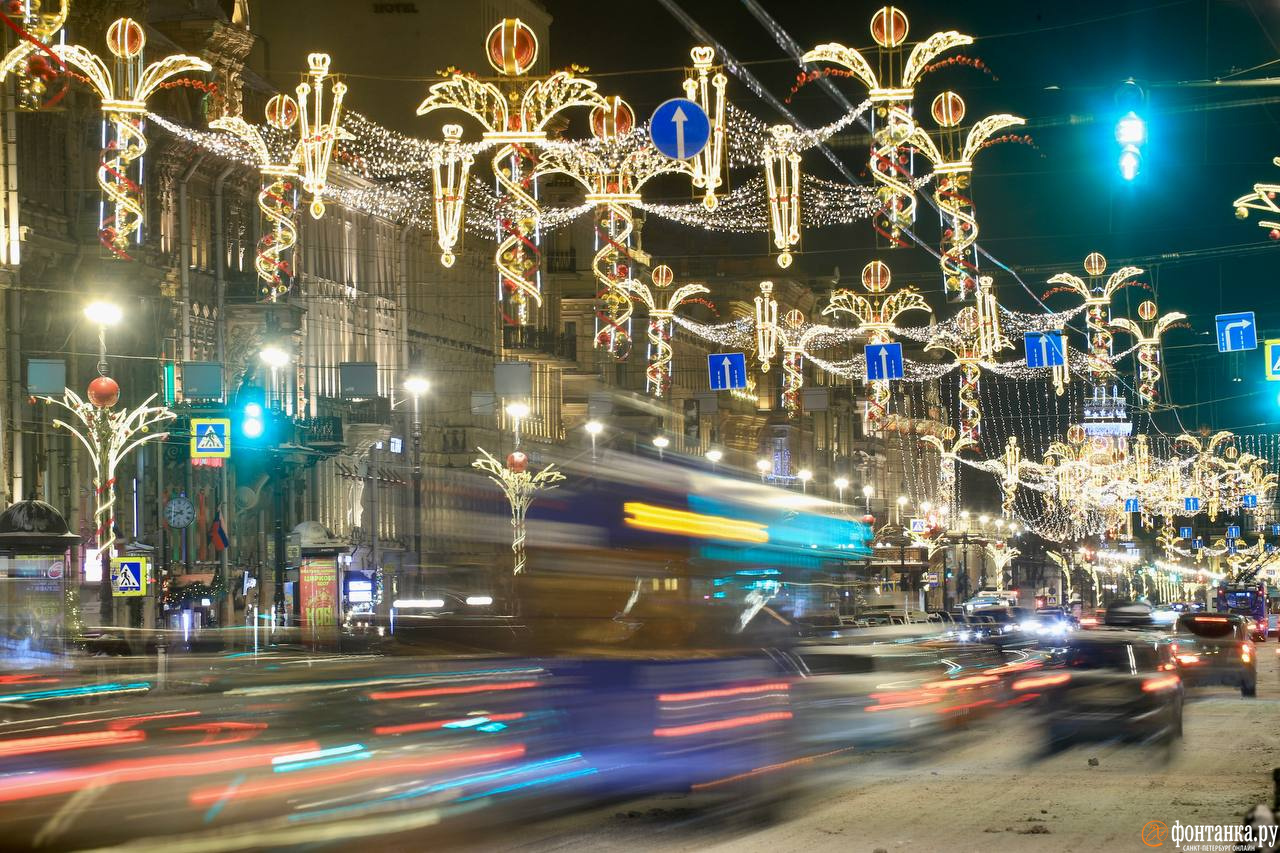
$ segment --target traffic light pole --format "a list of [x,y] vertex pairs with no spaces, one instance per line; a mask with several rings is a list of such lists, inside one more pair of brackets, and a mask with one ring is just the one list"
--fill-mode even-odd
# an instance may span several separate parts
[[285,507],[284,478],[282,470],[278,468],[273,477],[274,517],[274,591],[273,610],[281,623],[287,623],[287,614],[285,608],[284,582],[286,555],[284,516]]
[[424,557],[422,547],[422,492],[423,478],[421,454],[421,445],[422,429],[419,405],[419,395],[414,394],[413,425],[413,488],[414,492],[413,503],[414,520],[413,524],[415,557],[417,564],[416,569],[415,594],[423,594],[425,582]]

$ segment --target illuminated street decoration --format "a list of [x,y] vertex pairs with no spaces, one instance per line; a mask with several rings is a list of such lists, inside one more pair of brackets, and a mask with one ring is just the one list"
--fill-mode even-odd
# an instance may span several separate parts
[[470,170],[474,162],[474,155],[461,147],[462,126],[454,124],[446,124],[443,129],[444,143],[433,151],[431,164],[433,180],[433,210],[437,245],[441,251],[440,262],[446,268],[452,267],[456,259],[454,252],[461,234]]
[[704,190],[703,203],[708,210],[714,210],[718,203],[717,192],[724,182],[726,139],[726,96],[727,78],[722,69],[714,64],[716,50],[709,46],[697,46],[690,51],[694,67],[683,83],[686,98],[697,103],[710,119],[711,133],[707,144],[693,160],[693,187]]
[[804,384],[803,369],[803,361],[806,347],[811,337],[820,331],[818,327],[806,329],[804,313],[794,309],[784,315],[782,327],[776,330],[783,346],[781,404],[788,417],[793,419],[799,415],[801,407],[801,392]]
[[950,351],[956,358],[961,370],[959,394],[959,435],[975,439],[980,435],[981,413],[979,398],[979,387],[982,363],[992,360],[998,351],[1012,348],[1012,344],[1001,330],[999,307],[992,292],[992,278],[985,276],[979,277],[975,304],[962,308],[956,317],[956,329],[939,332],[925,346],[925,350],[940,349]]
[[978,230],[970,188],[974,159],[998,131],[1025,123],[1025,119],[1009,114],[989,115],[976,123],[962,139],[961,124],[965,115],[965,102],[956,92],[946,91],[936,96],[931,106],[932,115],[939,128],[937,144],[923,128],[916,126],[909,138],[908,142],[934,165],[934,197],[943,218],[943,223],[940,261],[947,295],[951,301],[960,301],[972,296],[976,290],[978,270],[975,248]]
[[1142,273],[1142,269],[1132,266],[1120,267],[1103,281],[1102,276],[1106,272],[1107,261],[1100,253],[1092,252],[1084,260],[1084,268],[1089,277],[1088,282],[1073,273],[1059,273],[1048,279],[1049,283],[1059,286],[1046,293],[1046,297],[1059,292],[1070,292],[1078,295],[1085,301],[1088,336],[1088,365],[1090,377],[1097,394],[1114,371],[1111,361],[1113,337],[1109,328],[1109,307],[1114,294],[1123,288],[1134,284],[1131,278]]
[[[139,407],[117,411],[113,409],[119,398],[119,385],[112,379],[102,374],[88,386],[87,399],[82,399],[70,389],[65,389],[61,399],[46,396],[41,398],[46,404],[59,406],[71,416],[68,420],[56,418],[51,422],[55,428],[64,428],[76,438],[88,452],[94,470],[96,546],[105,566],[116,542],[115,492],[117,468],[120,462],[135,449],[146,443],[167,438],[167,432],[151,432],[157,424],[174,419],[177,415],[165,407],[150,405],[156,395],[149,396]],[[108,581],[104,571],[103,584]]]
[[[294,221],[301,154],[301,144],[291,145],[287,154],[281,157],[273,155],[263,134],[239,115],[222,117],[210,122],[210,127],[232,133],[250,149],[261,175],[261,184],[257,202],[264,225],[256,249],[254,265],[259,281],[260,294],[267,301],[276,301],[288,292],[293,275],[292,251],[297,241],[297,228]],[[278,131],[288,131],[298,122],[299,110],[297,102],[289,95],[277,94],[269,100],[266,109],[266,122]]]
[[[1253,192],[1236,199],[1233,203],[1236,217],[1241,220],[1248,219],[1250,210],[1277,217],[1280,217],[1280,207],[1276,200],[1280,192],[1280,184],[1273,182],[1254,183]],[[1271,240],[1280,240],[1280,218],[1268,219],[1259,218],[1258,225],[1268,230]],[[1280,157],[1273,158],[1273,164],[1280,167]]]
[[762,281],[759,286],[760,293],[754,299],[755,317],[756,355],[761,372],[767,373],[770,369],[772,361],[776,355],[778,339],[778,303],[773,294],[773,281]]
[[[347,88],[344,82],[333,79],[329,72],[331,59],[326,53],[312,53],[307,56],[309,72],[296,89],[299,112],[300,146],[303,189],[311,195],[310,212],[314,219],[322,218],[325,210],[323,196],[327,183],[334,147],[338,141],[353,138],[339,124]],[[326,118],[325,92],[327,80],[334,80],[329,86],[331,97]]]
[[527,510],[539,491],[554,488],[566,477],[550,465],[535,474],[528,471],[528,457],[518,450],[508,455],[506,466],[482,448],[478,448],[481,458],[474,460],[471,466],[486,473],[502,490],[510,504],[513,533],[512,551],[513,557],[513,575],[523,574],[527,563],[525,551],[526,531],[525,521]]
[[874,220],[874,227],[890,249],[907,245],[902,236],[913,220],[916,206],[911,180],[910,158],[905,147],[915,125],[911,110],[914,88],[934,60],[945,51],[972,43],[972,38],[954,31],[937,32],[916,45],[904,61],[903,54],[909,27],[907,16],[899,9],[889,6],[878,10],[871,19],[871,35],[879,50],[875,67],[856,49],[837,43],[822,44],[801,56],[804,63],[826,62],[841,66],[867,87],[873,106],[873,142],[868,169],[878,186],[878,193],[882,208]]
[[778,251],[777,262],[782,269],[789,268],[793,260],[791,249],[798,244],[800,237],[800,154],[796,147],[796,131],[789,125],[777,125],[770,128],[770,140],[763,150],[765,169],[767,199],[773,247]]
[[[17,106],[20,110],[31,111],[53,106],[65,96],[65,86],[55,95],[49,95],[49,82],[65,70],[65,63],[52,49],[55,37],[60,33],[69,15],[69,0],[48,0],[48,4],[39,0],[22,0],[18,3],[9,3],[4,14],[9,18],[10,28],[16,31],[17,43],[0,61],[0,82],[5,81],[11,74],[15,77]],[[60,68],[55,70],[50,60]]]
[[100,222],[100,241],[113,258],[132,260],[129,250],[131,242],[141,242],[145,217],[141,159],[147,150],[145,131],[146,102],[170,77],[187,72],[212,70],[208,62],[194,56],[174,54],[144,66],[145,33],[141,25],[130,18],[121,18],[111,24],[107,32],[107,48],[116,61],[112,70],[99,57],[80,45],[56,45],[51,49],[64,61],[82,72],[100,98],[104,122],[104,143],[97,178],[104,202]]
[[[857,322],[856,330],[866,334],[869,345],[892,343],[898,316],[912,310],[930,312],[930,307],[914,286],[909,286],[887,293],[891,280],[891,271],[884,262],[875,259],[862,269],[861,280],[864,289],[872,296],[866,297],[846,289],[833,291],[827,306],[821,313],[826,315],[850,314]],[[881,433],[887,414],[891,395],[889,379],[871,380],[871,393],[867,408],[866,435],[877,435]]]
[[1005,450],[1001,460],[1002,469],[1001,486],[1003,494],[1002,511],[1006,517],[1012,516],[1018,486],[1027,472],[1044,473],[1045,467],[1023,458],[1016,436],[1010,436],[1007,441]]
[[1138,346],[1137,357],[1139,364],[1139,380],[1137,388],[1140,400],[1150,409],[1158,399],[1158,384],[1162,374],[1160,366],[1161,360],[1160,342],[1163,334],[1170,329],[1180,325],[1185,327],[1186,315],[1180,312],[1171,312],[1157,318],[1158,308],[1152,300],[1146,300],[1137,307],[1141,320],[1151,324],[1147,330],[1128,318],[1118,318],[1111,320],[1110,326],[1124,331],[1134,337]]
[[443,108],[460,110],[474,117],[484,127],[483,141],[497,147],[491,162],[502,205],[496,224],[500,240],[495,252],[501,300],[509,312],[504,310],[504,322],[513,325],[529,325],[531,310],[541,306],[543,300],[539,267],[539,221],[541,214],[535,181],[539,150],[548,144],[548,125],[560,113],[572,107],[606,107],[605,99],[597,93],[595,83],[562,70],[540,80],[526,77],[537,58],[538,42],[532,30],[519,19],[509,18],[492,28],[486,40],[486,55],[492,67],[504,78],[499,85],[458,71],[451,72],[445,81],[433,84],[416,113],[421,116]]
[[996,590],[1002,592],[1005,588],[1005,572],[1021,551],[1002,540],[1000,541],[990,541],[985,544],[984,549],[986,558],[994,567],[996,575]]
[[[710,292],[706,286],[694,283],[681,285],[667,296],[666,291],[673,283],[674,275],[669,266],[659,265],[652,270],[651,274],[654,290],[634,279],[627,282],[627,288],[649,309],[648,344],[648,365],[646,369],[646,389],[656,397],[666,396],[671,382],[673,349],[671,345],[672,321],[675,310],[683,303],[693,298]],[[659,301],[662,295],[666,295],[665,301]]]
[[980,446],[974,438],[959,434],[953,427],[947,427],[942,438],[934,435],[922,435],[919,440],[930,445],[940,454],[939,477],[940,494],[953,518],[959,511],[959,501],[957,471],[957,464],[960,459],[960,453],[967,451],[974,453],[980,452]]

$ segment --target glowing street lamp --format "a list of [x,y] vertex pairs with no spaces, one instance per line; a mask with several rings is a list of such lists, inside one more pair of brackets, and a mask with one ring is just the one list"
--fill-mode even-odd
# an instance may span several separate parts
[[710,462],[712,467],[712,471],[714,472],[717,464],[723,459],[723,451],[714,448],[707,451],[705,455]]
[[756,468],[760,475],[762,484],[765,480],[767,473],[772,467],[771,462],[767,459],[762,458],[755,461]]
[[870,505],[871,499],[874,493],[874,488],[871,484],[867,484],[862,487],[862,493],[864,497],[866,506],[866,512],[870,514]]
[[654,437],[652,441],[653,446],[658,450],[660,462],[663,458],[663,450],[669,446],[669,440],[664,436],[659,435]]
[[504,410],[506,415],[513,420],[514,444],[514,448],[518,450],[520,443],[520,434],[521,422],[531,414],[531,408],[527,403],[522,401],[514,401],[506,405]]
[[851,482],[846,477],[840,476],[833,481],[833,484],[837,490],[838,500],[842,507],[844,505],[843,496],[844,490],[848,488]]
[[597,457],[596,449],[598,436],[603,432],[604,427],[602,423],[595,420],[590,420],[583,427],[590,437],[592,452],[592,462],[596,461]]
[[908,502],[908,498],[904,495],[900,495],[896,501],[896,523],[901,524],[901,515],[903,510]]
[[806,468],[805,469],[801,469],[797,472],[797,476],[802,484],[802,491],[807,493],[807,484],[813,478],[813,472]]
[[84,312],[86,318],[98,326],[99,356],[97,366],[97,370],[100,376],[106,376],[107,371],[105,334],[107,327],[118,325],[124,315],[121,308],[113,303],[102,301],[94,301],[85,307]]
[[271,369],[273,404],[278,408],[283,408],[280,404],[279,371],[290,363],[291,358],[288,352],[280,346],[272,344],[264,347],[259,354],[260,360]]
[[421,448],[422,426],[420,414],[420,399],[429,391],[430,383],[426,378],[420,375],[410,375],[404,382],[405,391],[413,398],[413,466],[412,473],[414,493],[413,497],[414,519],[413,525],[414,537],[414,553],[417,564],[418,588],[422,587],[424,578],[422,542],[422,481]]

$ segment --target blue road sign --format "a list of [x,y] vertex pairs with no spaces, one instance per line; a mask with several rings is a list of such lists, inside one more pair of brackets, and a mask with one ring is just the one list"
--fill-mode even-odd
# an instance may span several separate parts
[[1059,331],[1046,331],[1044,332],[1028,332],[1025,336],[1025,342],[1026,362],[1028,367],[1037,368],[1062,366],[1065,361],[1063,334]]
[[1271,525],[1271,535],[1280,535],[1280,524],[1275,524]]
[[1258,505],[1257,495],[1247,494],[1242,497],[1242,506],[1247,509],[1256,509]]
[[225,418],[191,418],[190,454],[192,458],[226,458],[231,455],[230,434],[230,420]]
[[1192,527],[1183,527],[1179,528],[1179,538],[1187,539],[1191,539],[1193,535],[1193,531]]
[[675,98],[662,103],[654,112],[650,120],[650,137],[655,147],[663,154],[674,159],[684,160],[696,156],[705,146],[710,138],[711,128],[707,113],[695,102],[687,99]]
[[1200,508],[1200,499],[1197,497],[1184,497],[1184,509],[1189,512],[1199,512]]
[[1237,525],[1228,525],[1226,532],[1226,536],[1230,539],[1240,538],[1240,527]]
[[898,343],[888,343],[886,344],[872,344],[865,346],[864,351],[866,363],[866,379],[871,380],[894,380],[904,378],[902,345]]
[[1192,548],[1197,549],[1201,548],[1203,544],[1201,537],[1197,537],[1192,540]]
[[747,387],[747,372],[745,355],[741,353],[712,353],[707,356],[710,390],[723,390],[738,389]]
[[1237,553],[1237,544],[1233,541],[1228,541],[1227,546],[1228,553],[1233,555]]
[[1274,543],[1266,543],[1264,547],[1267,553],[1271,553],[1275,551],[1277,547]]
[[1135,513],[1140,512],[1140,503],[1138,498],[1129,498],[1125,500],[1125,513]]
[[1215,319],[1219,352],[1231,352],[1257,349],[1258,343],[1255,316],[1253,311],[1217,315]]

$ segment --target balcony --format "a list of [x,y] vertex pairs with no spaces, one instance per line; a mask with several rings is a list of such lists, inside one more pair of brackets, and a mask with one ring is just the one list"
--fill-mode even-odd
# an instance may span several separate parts
[[577,361],[577,340],[575,336],[554,331],[529,327],[511,327],[503,327],[503,347],[506,351],[534,357],[543,356],[573,362]]
[[350,401],[347,421],[351,426],[360,425],[390,426],[391,422],[391,408],[390,399],[385,397],[378,397],[368,399]]

